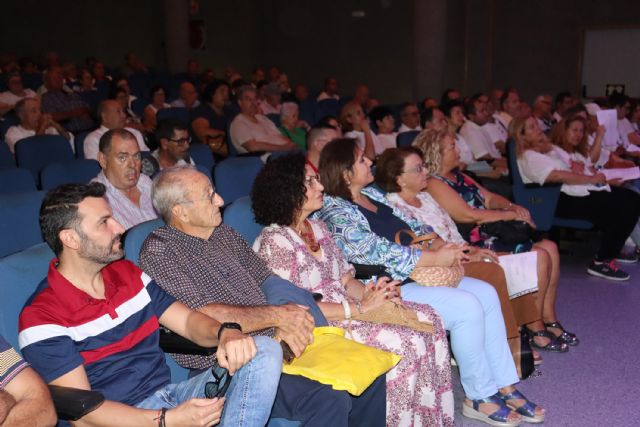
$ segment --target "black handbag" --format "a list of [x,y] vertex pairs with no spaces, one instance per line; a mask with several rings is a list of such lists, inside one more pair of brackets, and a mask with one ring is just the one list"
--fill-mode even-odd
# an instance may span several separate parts
[[536,242],[540,240],[535,229],[532,228],[527,222],[514,220],[507,221],[498,221],[480,224],[480,232],[492,237],[494,237],[504,245],[515,245],[530,242]]

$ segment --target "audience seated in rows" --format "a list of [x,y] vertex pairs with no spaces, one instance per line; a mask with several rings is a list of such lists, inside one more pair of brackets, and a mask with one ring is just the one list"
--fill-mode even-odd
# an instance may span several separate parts
[[[438,314],[428,305],[401,302],[397,285],[401,282],[382,277],[370,288],[354,278],[354,269],[345,259],[322,222],[308,219],[310,214],[322,207],[323,193],[320,178],[306,162],[303,154],[294,154],[268,162],[255,180],[252,192],[252,206],[257,222],[265,226],[253,247],[270,269],[281,277],[308,291],[321,294],[323,298],[319,306],[331,325],[350,329],[353,340],[401,355],[403,360],[386,375],[387,387],[387,426],[415,425],[444,426],[453,424],[453,403],[446,333]],[[390,304],[400,304],[418,315],[421,321],[430,323],[433,329],[430,333],[392,324],[380,325],[366,321],[352,320],[351,316],[371,312]],[[424,348],[434,349],[425,353]]]
[[128,129],[116,128],[108,131],[100,137],[98,160],[102,170],[92,181],[102,183],[106,189],[105,197],[111,207],[113,216],[118,223],[128,229],[142,222],[157,218],[157,215],[152,205],[151,198],[151,180],[147,175],[141,174],[142,159],[136,138]]
[[[265,292],[274,286],[294,286],[289,283],[283,283],[233,229],[222,223],[220,208],[224,202],[216,193],[208,177],[191,168],[179,167],[164,171],[155,179],[153,190],[153,201],[167,225],[152,232],[145,242],[140,255],[140,266],[169,294],[191,307],[223,324],[234,322],[240,325],[243,332],[250,333],[257,339],[268,340],[277,337],[287,343],[295,355],[299,356],[312,339],[313,318],[309,313],[309,308],[294,304],[279,306],[268,305]],[[352,397],[346,393],[300,376],[282,374],[278,386],[278,393],[271,413],[272,417],[299,420],[303,425],[372,426],[385,426],[384,391],[384,378],[379,378],[360,397]],[[180,364],[191,369],[209,371],[213,358],[181,355],[175,358]],[[306,299],[314,304],[309,293]]]
[[229,85],[223,80],[218,79],[211,82],[204,90],[202,94],[202,103],[196,108],[191,111],[190,118],[194,136],[200,143],[207,144],[215,154],[224,157],[228,155],[228,148],[225,142],[225,137],[230,120],[232,114],[227,105],[229,101]]
[[[24,308],[19,319],[19,339],[23,356],[48,384],[95,390],[105,395],[106,401],[79,421],[87,425],[104,425],[105,421],[118,419],[119,425],[181,425],[187,420],[202,425],[223,424],[238,425],[250,418],[255,425],[264,425],[269,417],[282,364],[282,352],[274,340],[249,337],[232,325],[225,325],[195,310],[190,309],[165,292],[148,276],[129,261],[123,260],[121,237],[125,230],[113,217],[105,196],[105,187],[98,183],[61,186],[47,194],[42,206],[40,220],[45,239],[56,254],[48,273],[30,302]],[[227,368],[232,378],[225,398],[205,399],[205,383],[215,381],[213,369],[209,369],[198,376],[178,384],[171,384],[169,368],[158,344],[160,324],[204,347],[217,346],[217,360],[220,367]]]
[[24,88],[22,82],[22,77],[17,71],[6,76],[6,82],[8,90],[0,93],[0,115],[4,115],[8,111],[14,109],[17,103],[24,98],[33,98],[37,96],[33,90]]
[[[467,398],[463,406],[463,415],[477,419],[503,422],[505,426],[517,426],[523,419],[541,422],[544,418],[544,410],[526,399],[513,385],[519,380],[506,337],[505,326],[498,297],[493,287],[480,280],[464,277],[457,288],[423,286],[410,282],[402,286],[401,294],[404,301],[430,305],[439,313],[451,335],[451,348],[460,370],[460,376]],[[425,251],[412,246],[404,246],[393,242],[396,232],[402,229],[411,229],[419,236],[433,231],[428,225],[419,222],[388,206],[381,192],[368,186],[374,181],[370,169],[371,163],[352,138],[331,141],[322,151],[319,170],[325,193],[323,208],[315,214],[315,218],[323,220],[331,234],[349,262],[384,266],[394,279],[405,280],[416,266],[452,266],[468,260],[466,246],[449,244]]]

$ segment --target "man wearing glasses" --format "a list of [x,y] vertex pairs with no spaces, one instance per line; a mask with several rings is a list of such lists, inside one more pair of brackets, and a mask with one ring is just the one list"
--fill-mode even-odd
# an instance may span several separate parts
[[[124,128],[126,121],[126,115],[121,105],[115,100],[104,100],[99,104],[97,114],[101,121],[101,126],[97,129],[87,135],[84,141],[84,159],[94,159],[98,160],[99,144],[100,138],[108,131],[112,129]],[[144,138],[138,130],[130,128],[125,128],[135,137],[140,151],[150,151],[144,142]]]
[[151,179],[145,175],[141,175],[142,158],[139,146],[134,135],[128,129],[112,129],[103,134],[100,140],[98,158],[102,171],[91,181],[102,183],[106,188],[106,197],[113,211],[114,218],[127,229],[145,221],[158,218],[151,201]]
[[179,121],[174,119],[166,119],[159,122],[156,128],[155,137],[159,147],[151,153],[150,168],[143,164],[143,173],[153,177],[158,172],[164,169],[176,166],[190,165],[195,166],[195,163],[189,154],[189,150],[191,139],[186,125]]

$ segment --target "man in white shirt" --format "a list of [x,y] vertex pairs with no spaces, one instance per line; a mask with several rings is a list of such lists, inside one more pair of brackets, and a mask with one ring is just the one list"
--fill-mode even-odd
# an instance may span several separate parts
[[629,114],[631,105],[627,96],[617,93],[615,93],[609,97],[609,104],[611,108],[615,108],[618,120],[618,129],[620,144],[626,151],[631,152],[640,151],[639,144],[640,146],[640,135],[637,134],[633,126],[627,117]]
[[479,99],[481,95],[476,95],[469,100],[465,105],[465,113],[468,119],[462,126],[460,130],[460,134],[470,147],[475,160],[488,160],[492,161],[503,158],[501,152],[491,139],[487,133],[482,127],[488,122],[489,117],[486,105]]
[[402,107],[400,115],[401,125],[397,132],[400,133],[416,130],[422,130],[422,127],[420,125],[420,114],[418,108],[416,104],[411,102],[406,102]]
[[[98,107],[98,115],[101,121],[101,126],[97,129],[87,135],[84,141],[84,155],[85,159],[98,159],[100,137],[109,130],[124,127],[126,120],[126,116],[121,104],[115,100],[103,100]],[[142,135],[138,130],[131,128],[125,128],[133,134],[138,144],[140,151],[150,151],[145,143]]]
[[25,138],[36,135],[60,135],[69,140],[73,150],[73,135],[68,132],[58,123],[53,120],[50,114],[42,114],[41,105],[39,98],[25,98],[17,102],[15,109],[20,121],[19,125],[10,127],[5,135],[5,141],[9,147],[10,151],[15,154],[15,146],[17,142]]
[[338,83],[336,77],[329,77],[325,79],[324,86],[324,91],[320,93],[318,97],[317,96],[317,101],[321,101],[327,99],[332,99],[339,100],[340,96],[337,93],[338,87]]
[[5,104],[8,110],[14,108],[18,101],[29,97],[33,98],[37,97],[36,93],[30,89],[24,89],[22,82],[22,78],[19,73],[10,73],[6,80],[8,89],[7,91],[0,93],[0,104]]
[[261,151],[283,151],[296,150],[297,146],[290,140],[282,135],[273,122],[263,115],[258,114],[258,108],[256,90],[250,86],[242,86],[238,91],[238,104],[241,110],[239,114],[235,117],[230,126],[230,133],[231,141],[238,153],[243,153]]
[[500,98],[500,110],[493,115],[498,125],[501,125],[508,134],[509,125],[512,119],[517,116],[520,105],[520,99],[519,94],[515,88],[506,88]]
[[179,98],[171,102],[171,106],[175,108],[185,108],[191,110],[199,106],[200,102],[198,99],[198,93],[195,87],[191,82],[185,81],[180,84],[179,89]]

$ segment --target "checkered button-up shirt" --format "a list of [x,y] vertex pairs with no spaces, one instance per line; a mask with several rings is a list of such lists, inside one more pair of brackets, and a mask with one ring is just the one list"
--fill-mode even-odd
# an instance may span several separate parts
[[[150,276],[167,292],[190,307],[196,309],[211,303],[245,306],[262,306],[267,305],[266,297],[259,286],[273,273],[248,245],[241,236],[228,226],[221,224],[207,240],[186,234],[168,225],[153,231],[142,246],[139,263],[142,269]],[[174,355],[174,359],[182,366],[193,369],[203,369],[212,365],[215,356]],[[251,334],[273,336],[274,330],[270,328]]]

